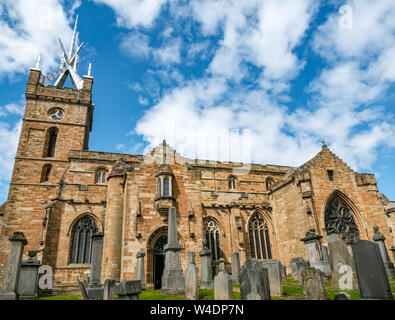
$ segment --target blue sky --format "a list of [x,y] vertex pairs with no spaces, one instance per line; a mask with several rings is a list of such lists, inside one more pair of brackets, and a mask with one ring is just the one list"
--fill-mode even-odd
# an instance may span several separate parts
[[[79,75],[85,75],[91,62],[94,79],[93,99],[95,104],[94,120],[89,145],[90,150],[144,154],[165,139],[182,155],[194,158],[227,160],[299,166],[320,151],[322,140],[356,171],[376,173],[380,190],[391,199],[395,199],[394,139],[395,25],[395,2],[391,0],[320,1],[306,0],[123,0],[35,0],[0,0],[0,203],[6,200],[25,102],[24,94],[29,68],[35,66],[38,54],[42,54],[41,67],[44,73],[54,72],[59,64],[60,51],[58,37],[69,47],[75,19],[79,14],[78,38],[85,43],[80,55]],[[243,154],[228,151],[235,150],[230,132],[243,132],[251,147]]]

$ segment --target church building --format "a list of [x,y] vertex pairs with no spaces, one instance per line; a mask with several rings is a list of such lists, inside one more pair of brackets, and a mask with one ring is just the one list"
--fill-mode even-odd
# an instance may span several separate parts
[[[90,133],[93,123],[94,104],[92,98],[93,77],[89,73],[81,79],[77,71],[79,50],[64,59],[62,68],[54,75],[44,76],[38,63],[30,72],[26,88],[26,106],[7,200],[0,208],[0,284],[2,279],[9,248],[9,237],[16,231],[22,231],[28,240],[24,254],[24,260],[29,250],[37,251],[37,258],[53,269],[55,289],[66,290],[77,286],[76,276],[89,276],[93,233],[104,232],[102,279],[110,277],[119,281],[136,279],[137,252],[145,252],[145,278],[148,288],[160,288],[164,262],[164,246],[167,242],[167,219],[170,206],[176,207],[179,241],[182,246],[181,261],[185,273],[188,251],[195,251],[196,265],[200,268],[199,253],[202,249],[202,239],[207,238],[214,274],[221,258],[225,259],[226,269],[231,273],[231,253],[238,250],[241,264],[250,256],[260,260],[277,259],[290,270],[290,258],[307,256],[301,240],[311,230],[324,237],[320,240],[325,245],[325,236],[340,232],[349,242],[358,239],[373,239],[373,225],[377,224],[389,247],[395,246],[395,205],[379,192],[374,174],[355,172],[323,143],[321,151],[312,159],[299,167],[253,164],[244,172],[242,163],[225,163],[184,158],[164,141],[146,155],[137,155],[113,153],[88,150]],[[63,87],[68,75],[72,80],[73,88]],[[55,85],[46,84],[57,77]]]

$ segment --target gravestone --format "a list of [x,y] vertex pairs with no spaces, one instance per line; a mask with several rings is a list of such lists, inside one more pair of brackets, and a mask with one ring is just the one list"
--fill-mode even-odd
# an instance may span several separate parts
[[29,251],[28,253],[30,258],[28,260],[22,261],[18,287],[18,300],[36,300],[38,297],[37,290],[38,292],[38,275],[39,269],[41,265],[40,261],[33,259],[36,255],[37,251]]
[[307,259],[311,267],[315,267],[323,272],[325,278],[330,279],[332,275],[332,271],[330,265],[328,256],[324,252],[323,246],[321,245],[320,240],[322,236],[315,234],[312,230],[306,233],[305,237],[300,240],[305,243],[304,244],[307,256]]
[[283,267],[280,262],[281,261],[275,260],[268,260],[263,262],[262,261],[262,266],[268,270],[268,276],[269,280],[270,292],[271,296],[283,296],[282,279]]
[[188,251],[187,258],[187,266],[191,264],[195,264],[195,252],[193,251]]
[[325,287],[324,282],[324,275],[322,271],[316,268],[312,267],[308,267],[307,269],[303,270],[302,275],[303,280],[302,284],[303,288],[303,292],[307,300],[327,300]]
[[287,280],[287,278],[286,267],[283,265],[281,265],[282,271],[282,280]]
[[253,258],[248,258],[245,262],[241,269],[239,278],[240,286],[241,300],[271,300],[269,280],[268,274],[268,270],[262,266],[257,259]]
[[115,300],[116,281],[113,279],[111,278],[109,278],[105,280],[104,285],[103,300]]
[[80,279],[80,277],[81,276],[77,275],[77,280],[81,293],[83,300],[89,300],[89,297],[87,293],[86,288],[84,284]]
[[235,251],[231,254],[231,258],[232,276],[232,280],[233,284],[239,284],[239,280],[240,264],[239,252]]
[[120,281],[122,282],[116,284],[115,291],[119,298],[119,300],[138,300],[138,296],[142,289],[141,286],[141,281],[139,280],[130,280],[128,281]]
[[359,288],[361,296],[361,299],[370,299],[393,300],[391,289],[385,269],[380,250],[379,245],[373,241],[365,240],[358,240],[352,247],[356,270],[359,284]]
[[176,207],[170,207],[168,217],[168,243],[164,246],[165,256],[165,265],[163,273],[162,283],[161,294],[185,294],[185,280],[181,264],[181,260],[180,251],[182,250],[182,246],[178,242],[176,211]]
[[145,290],[146,288],[145,278],[144,261],[145,253],[143,252],[139,252],[136,254],[137,262],[137,280],[140,280],[141,282],[142,290]]
[[297,269],[296,264],[297,262],[301,262],[305,260],[301,257],[295,257],[297,258],[292,258],[290,261],[292,276],[293,280],[299,280],[298,277]]
[[18,299],[18,292],[17,294],[18,287],[21,268],[21,264],[24,247],[27,243],[27,240],[22,232],[14,232],[13,236],[9,237],[10,244],[10,248],[6,263],[4,272],[2,285],[0,291],[0,300],[14,300]]
[[96,233],[92,235],[92,246],[91,267],[90,272],[89,283],[86,291],[88,295],[90,300],[103,300],[103,289],[101,285],[101,273],[102,265],[103,245],[103,241],[104,233]]
[[298,277],[299,282],[302,283],[303,283],[303,274],[302,276],[303,271],[310,267],[309,262],[305,261],[298,261],[297,263],[296,261],[296,266]]
[[395,264],[395,246],[393,246],[389,249],[392,251],[393,260]]
[[212,253],[208,248],[207,239],[203,236],[202,243],[202,249],[200,253],[199,254],[201,258],[201,274],[200,285],[200,289],[213,289],[214,287],[212,275],[211,257]]
[[198,270],[195,264],[195,258],[194,253],[195,252],[191,251],[188,254],[188,261],[190,262],[187,267],[186,275],[185,280],[185,295],[187,299],[192,300],[199,300],[199,295],[198,274]]
[[220,270],[214,278],[214,299],[217,300],[233,300],[232,280],[230,275],[224,270]]
[[328,244],[330,261],[332,272],[332,286],[337,289],[344,290],[358,290],[358,282],[357,277],[355,271],[355,264],[352,259],[354,258],[348,253],[347,247],[340,234],[332,234],[328,236],[327,235],[326,240]]
[[334,300],[352,300],[352,297],[346,292],[339,292],[335,295]]
[[374,229],[374,233],[373,240],[374,241],[378,244],[386,272],[389,279],[395,279],[395,270],[394,265],[391,261],[388,254],[385,243],[385,238],[383,234],[379,232],[379,227],[375,224],[373,228]]

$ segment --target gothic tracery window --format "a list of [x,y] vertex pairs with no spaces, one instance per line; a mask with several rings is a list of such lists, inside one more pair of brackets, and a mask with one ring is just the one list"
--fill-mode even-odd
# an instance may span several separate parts
[[344,235],[344,236],[349,238],[355,240],[359,238],[359,231],[352,213],[350,208],[348,206],[340,197],[336,195],[329,202],[325,211],[325,224],[326,230],[328,235],[335,233]]
[[219,260],[221,258],[220,241],[220,230],[217,224],[214,220],[208,219],[204,221],[204,234],[207,240],[208,246],[212,253],[212,260],[215,261]]
[[272,259],[271,246],[270,241],[269,230],[266,223],[260,214],[257,211],[253,216],[249,224],[249,237],[251,248],[251,257],[259,259]]
[[72,230],[72,237],[71,254],[70,263],[83,264],[90,263],[91,258],[92,244],[92,235],[99,231],[97,226],[95,222],[92,217],[88,216],[84,216],[78,220]]
[[95,179],[95,183],[99,184],[102,183],[106,183],[107,173],[107,169],[101,168],[96,171]]
[[235,190],[236,188],[236,179],[233,177],[229,177],[228,180],[228,189],[231,190]]

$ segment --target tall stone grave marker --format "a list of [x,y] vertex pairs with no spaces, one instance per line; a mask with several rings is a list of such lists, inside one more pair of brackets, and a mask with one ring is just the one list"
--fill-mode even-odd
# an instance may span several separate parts
[[383,234],[379,232],[379,227],[375,224],[373,228],[374,232],[373,241],[375,241],[379,246],[380,251],[384,265],[387,275],[389,279],[395,279],[395,270],[394,265],[391,261],[388,254],[385,243],[385,238]]
[[185,280],[182,268],[181,263],[180,251],[182,250],[182,246],[178,242],[177,226],[176,215],[176,208],[171,206],[169,210],[168,225],[168,243],[164,246],[165,254],[165,266],[163,274],[161,294],[185,294]]
[[92,248],[91,267],[89,281],[89,283],[86,290],[90,300],[103,300],[103,289],[101,285],[101,271],[102,267],[103,245],[103,241],[104,233],[95,233],[92,237]]
[[392,251],[392,253],[394,264],[395,262],[395,246],[392,246],[390,250]]
[[19,281],[23,251],[24,247],[27,243],[27,240],[22,232],[14,232],[13,236],[9,237],[10,245],[10,249],[5,267],[3,278],[2,286],[0,290],[0,300],[16,300],[18,297],[17,292]]
[[234,284],[239,284],[239,280],[240,264],[239,252],[235,251],[231,253],[232,278],[233,285]]
[[326,295],[326,291],[324,283],[324,275],[322,271],[318,269],[313,267],[309,267],[302,272],[302,276],[303,280],[302,284],[303,286],[303,292],[307,300],[325,300],[327,299]]
[[217,300],[233,300],[232,280],[230,275],[223,269],[221,269],[214,278],[214,299]]
[[199,295],[198,274],[198,270],[195,264],[195,252],[193,251],[189,251],[188,254],[188,264],[186,273],[185,284],[185,295],[187,299],[192,300],[199,300]]
[[271,300],[268,270],[262,266],[257,259],[253,258],[248,258],[245,262],[240,271],[240,278],[239,276],[241,299],[244,300]]
[[316,234],[312,231],[307,232],[305,237],[300,240],[304,243],[307,256],[307,260],[309,261],[310,266],[316,268],[320,270],[324,273],[325,278],[330,279],[332,275],[332,271],[330,265],[328,257],[324,254],[322,246],[319,239],[322,239],[322,236]]
[[370,299],[393,300],[391,289],[383,262],[380,250],[379,245],[373,241],[365,240],[359,240],[354,245],[353,243],[352,248],[358,280],[361,299]]
[[141,284],[142,290],[145,290],[146,288],[145,277],[144,262],[145,252],[139,252],[136,254],[137,262],[137,280],[141,280]]
[[297,258],[292,258],[290,261],[292,276],[293,280],[299,280],[298,277],[297,269],[296,264],[297,262],[301,262],[305,260],[301,257],[295,257]]
[[199,254],[201,258],[201,274],[200,285],[200,289],[212,289],[214,288],[212,275],[211,256],[212,254],[211,250],[209,250],[206,238],[204,237],[203,236],[202,245],[202,249],[200,253]]
[[329,249],[329,255],[332,272],[332,286],[338,289],[343,290],[358,290],[358,282],[354,267],[355,265],[352,260],[352,256],[348,253],[347,247],[340,234],[332,234],[328,236],[327,235],[326,239]]
[[38,287],[38,275],[39,269],[41,265],[40,261],[33,259],[36,255],[37,251],[30,251],[28,252],[30,259],[22,261],[18,287],[18,300],[36,300],[38,297],[37,291]]
[[283,296],[282,279],[283,267],[280,262],[281,261],[275,260],[274,260],[263,261],[262,266],[268,270],[268,275],[270,288],[270,292],[271,296]]

